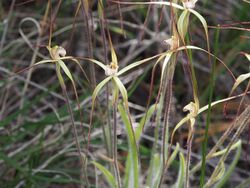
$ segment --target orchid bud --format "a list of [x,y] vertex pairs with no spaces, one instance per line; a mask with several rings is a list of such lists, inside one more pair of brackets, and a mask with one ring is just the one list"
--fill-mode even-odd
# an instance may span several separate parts
[[165,43],[170,46],[170,50],[174,50],[178,48],[179,46],[179,41],[178,37],[172,36],[172,37],[166,40],[164,40]]
[[190,116],[192,117],[196,117],[197,114],[199,109],[197,109],[197,105],[193,102],[191,102],[183,108],[184,113],[185,112],[189,111]]
[[57,49],[57,52],[60,57],[62,57],[66,56],[66,51],[63,47],[59,46]]
[[112,62],[111,61],[110,65],[108,65],[106,66],[105,75],[108,76],[115,76],[116,75],[118,71],[118,67],[116,63]]
[[59,46],[58,47],[57,45],[53,47],[49,49],[50,48],[48,48],[50,52],[51,57],[54,59],[60,59],[60,57],[64,57],[66,55],[66,51],[63,47]]

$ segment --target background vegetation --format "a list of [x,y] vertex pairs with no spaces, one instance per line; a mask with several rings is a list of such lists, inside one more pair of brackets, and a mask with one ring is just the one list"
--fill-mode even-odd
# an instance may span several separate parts
[[147,2],[143,1],[79,0],[28,0],[24,1],[12,0],[2,0],[0,4],[0,162],[0,187],[149,187],[250,187],[250,175],[249,148],[250,124],[249,87],[250,5],[248,1],[239,0],[185,1],[180,0]]

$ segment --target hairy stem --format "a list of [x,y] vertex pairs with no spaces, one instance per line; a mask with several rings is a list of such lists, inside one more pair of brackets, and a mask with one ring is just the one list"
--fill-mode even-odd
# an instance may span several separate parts
[[69,98],[66,88],[66,86],[62,77],[60,70],[60,65],[56,64],[56,70],[57,74],[63,94],[65,97],[67,109],[70,116],[70,119],[73,131],[74,137],[75,142],[77,150],[79,155],[79,159],[81,164],[82,169],[84,178],[85,180],[86,186],[89,187],[89,184],[86,171],[85,169],[85,165],[87,156],[82,156],[81,148],[80,147],[80,143],[78,139],[78,136],[76,126],[74,122],[74,118],[72,109],[69,102],[70,101]]

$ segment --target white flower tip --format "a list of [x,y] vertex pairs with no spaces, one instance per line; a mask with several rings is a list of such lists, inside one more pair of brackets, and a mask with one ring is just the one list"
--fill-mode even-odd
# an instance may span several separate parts
[[194,9],[195,7],[195,3],[196,5],[197,0],[189,0],[185,2],[183,2],[183,4],[184,8],[189,9]]
[[168,39],[163,41],[168,45],[171,46],[173,45],[173,39],[171,38]]
[[179,41],[177,37],[173,36],[172,37],[166,40],[164,40],[165,43],[170,46],[170,50],[173,50],[179,47]]

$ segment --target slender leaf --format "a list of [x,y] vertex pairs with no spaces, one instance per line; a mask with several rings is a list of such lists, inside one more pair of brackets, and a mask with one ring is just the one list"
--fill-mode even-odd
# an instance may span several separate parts
[[119,76],[132,69],[133,68],[137,67],[149,61],[162,55],[166,53],[161,53],[163,54],[160,54],[153,56],[149,58],[148,58],[138,61],[135,62],[130,64],[131,65],[128,65],[119,71],[117,74]]
[[177,143],[177,144],[174,151],[173,152],[170,157],[167,164],[167,167],[170,166],[175,159],[179,151],[180,147],[179,143]]
[[162,67],[161,75],[161,79],[160,83],[161,81],[160,85],[162,85],[163,84],[163,80],[164,76],[163,76],[165,71],[166,71],[167,66],[169,63],[173,53],[174,52],[170,52],[166,54],[165,57]]
[[236,80],[236,81],[233,86],[230,92],[230,95],[228,96],[231,96],[234,90],[244,81],[249,78],[250,78],[250,73],[245,73],[247,74],[243,74],[239,76]]
[[141,5],[164,5],[169,6],[182,10],[184,9],[184,7],[175,3],[169,2],[164,1],[164,2],[153,1],[151,2],[118,2],[121,4],[126,4]]
[[196,11],[192,9],[189,9],[189,11],[195,15],[201,22],[203,26],[205,32],[207,43],[208,51],[210,52],[209,38],[208,29],[207,23],[203,16],[201,15]]
[[109,40],[111,52],[111,56],[112,62],[116,64],[117,65],[118,65],[118,61],[117,56],[114,49],[110,35],[109,33],[108,37],[109,35]]
[[122,95],[126,108],[128,108],[128,98],[127,91],[125,87],[121,81],[118,77],[114,76],[113,78]]
[[96,99],[96,98],[100,91],[108,81],[109,81],[113,78],[110,76],[106,78],[99,83],[94,90],[92,96],[92,104],[93,102],[92,106],[93,105]]
[[101,62],[94,59],[88,58],[82,58],[80,59],[84,59],[96,64],[101,67],[104,71],[107,69],[106,65]]
[[189,17],[190,13],[189,10],[185,9],[180,16],[178,20],[177,27],[178,27],[178,31],[183,41],[184,41],[185,37],[187,33],[189,21]]
[[61,67],[65,73],[72,82],[74,82],[72,75],[69,70],[65,64],[62,60],[58,60],[58,62]]

